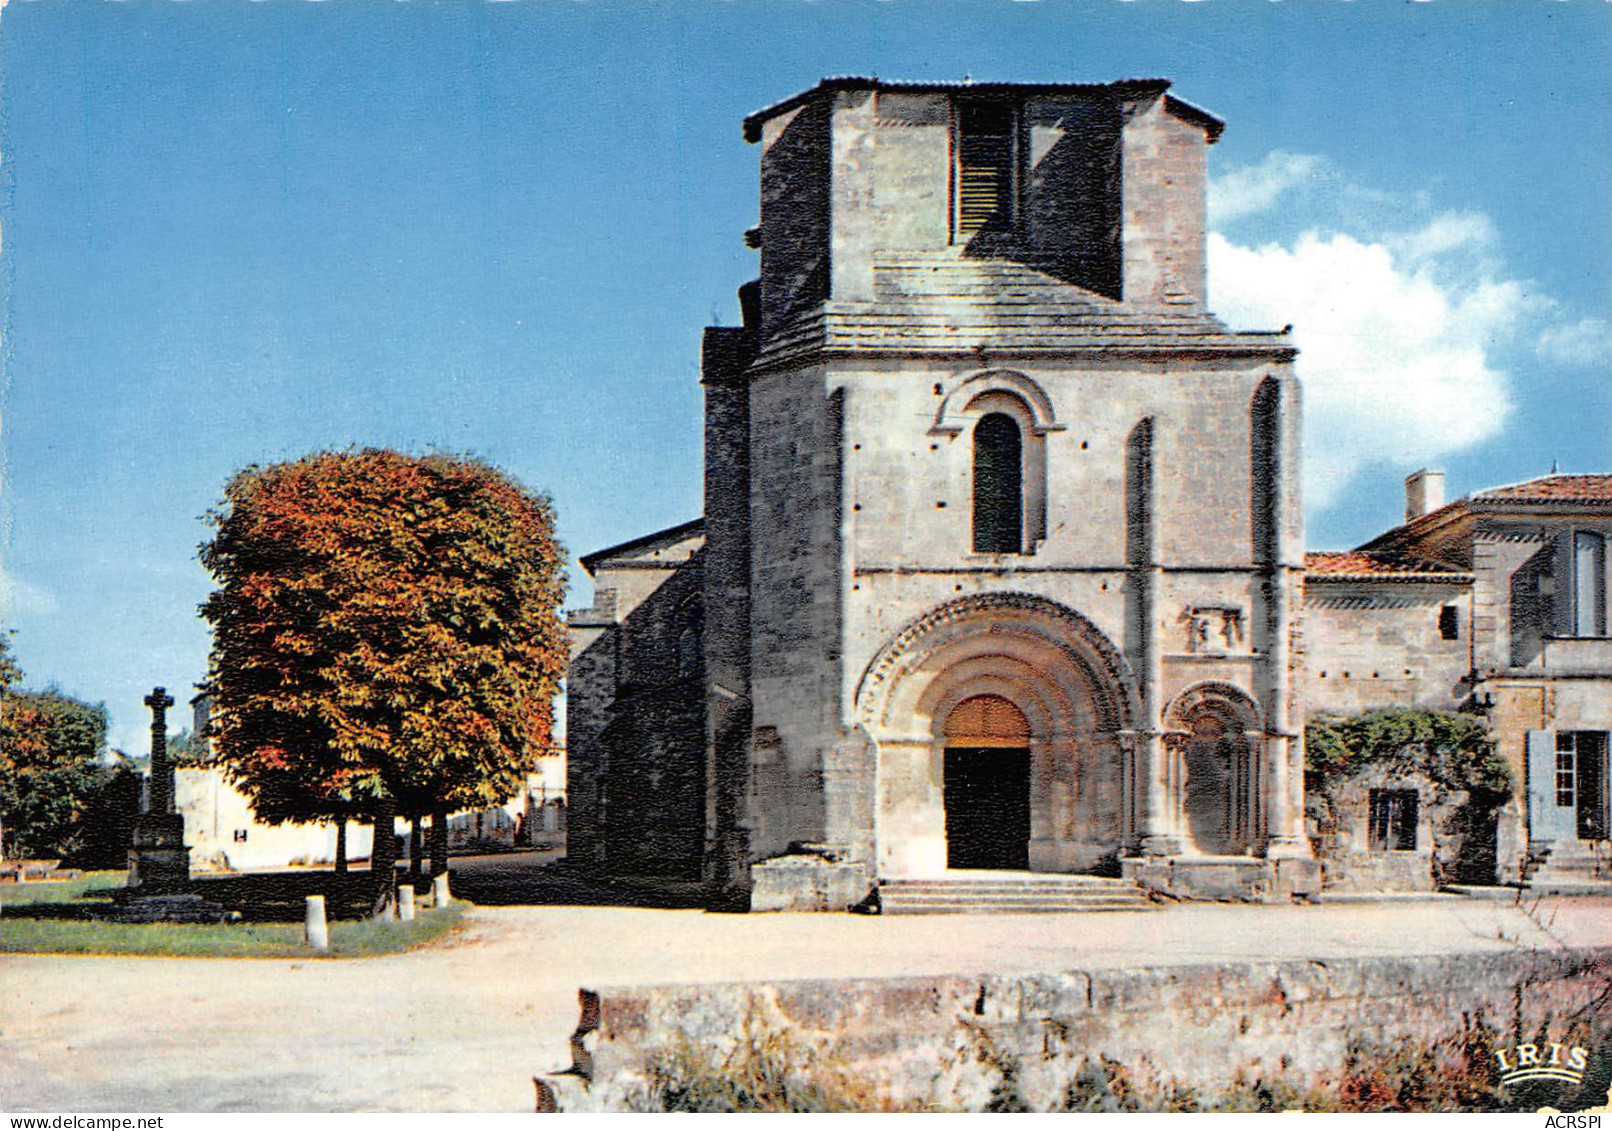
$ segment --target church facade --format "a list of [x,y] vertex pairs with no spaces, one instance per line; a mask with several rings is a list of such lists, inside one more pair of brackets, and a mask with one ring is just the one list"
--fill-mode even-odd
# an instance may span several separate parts
[[[701,880],[711,906],[834,909],[867,901],[882,884],[1004,872],[1104,874],[1182,896],[1276,899],[1316,892],[1322,878],[1304,820],[1300,395],[1287,331],[1231,332],[1209,310],[1205,272],[1205,165],[1223,124],[1152,79],[1106,84],[926,84],[831,79],[746,119],[745,138],[760,146],[759,278],[741,289],[744,326],[705,331],[705,512],[702,518],[583,558],[596,583],[593,607],[572,613],[573,659],[568,685],[569,860],[582,869]],[[1429,580],[1438,595],[1463,578]]]

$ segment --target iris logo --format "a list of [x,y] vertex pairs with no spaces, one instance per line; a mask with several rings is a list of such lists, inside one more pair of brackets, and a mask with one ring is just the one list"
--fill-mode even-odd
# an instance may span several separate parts
[[1588,1050],[1579,1046],[1566,1046],[1559,1042],[1549,1042],[1542,1044],[1520,1044],[1511,1049],[1497,1049],[1495,1055],[1501,1069],[1500,1084],[1507,1085],[1533,1080],[1551,1080],[1574,1084],[1582,1084],[1588,1061]]

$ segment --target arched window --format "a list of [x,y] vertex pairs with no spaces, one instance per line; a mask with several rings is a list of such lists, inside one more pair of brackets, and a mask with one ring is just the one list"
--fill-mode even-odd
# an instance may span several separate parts
[[677,678],[688,679],[698,674],[703,660],[703,608],[698,596],[686,599],[677,611],[677,619],[683,623],[676,642]]
[[982,553],[1021,553],[1023,549],[1023,474],[1022,439],[1018,423],[1005,413],[993,412],[982,417],[974,428],[973,507],[973,550]]

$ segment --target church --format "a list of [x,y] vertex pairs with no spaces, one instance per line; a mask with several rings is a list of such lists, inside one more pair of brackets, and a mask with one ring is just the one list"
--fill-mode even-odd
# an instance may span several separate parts
[[[759,278],[740,289],[744,325],[704,333],[704,516],[582,558],[596,585],[592,607],[574,611],[567,695],[569,861],[590,872],[699,880],[712,908],[839,910],[1000,897],[1007,877],[1037,877],[1036,897],[1094,906],[1153,890],[1180,897],[1282,900],[1315,894],[1323,875],[1305,827],[1303,737],[1305,694],[1376,703],[1309,675],[1326,647],[1351,648],[1349,624],[1385,590],[1391,616],[1415,621],[1374,644],[1415,679],[1395,685],[1405,702],[1447,707],[1469,697],[1472,567],[1405,568],[1408,542],[1327,564],[1321,590],[1344,600],[1305,655],[1300,392],[1288,328],[1233,333],[1209,309],[1206,274],[1206,161],[1224,123],[1152,79],[1104,83],[917,83],[835,77],[748,117],[742,129],[760,151],[760,221],[744,238],[759,254]],[[1399,655],[1455,625],[1457,648]],[[1612,519],[1612,481],[1594,512]]]

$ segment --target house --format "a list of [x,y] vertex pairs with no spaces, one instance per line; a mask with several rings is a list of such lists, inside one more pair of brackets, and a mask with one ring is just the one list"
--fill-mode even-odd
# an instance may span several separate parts
[[[1309,712],[1345,714],[1376,706],[1409,705],[1474,711],[1484,721],[1517,786],[1511,802],[1498,816],[1493,867],[1496,879],[1559,888],[1607,877],[1608,736],[1612,729],[1612,635],[1608,629],[1607,546],[1612,534],[1612,475],[1553,475],[1479,491],[1444,505],[1442,473],[1422,470],[1408,478],[1406,521],[1349,553],[1308,555],[1303,619],[1307,670],[1302,683]],[[1414,846],[1414,829],[1395,836]]]

